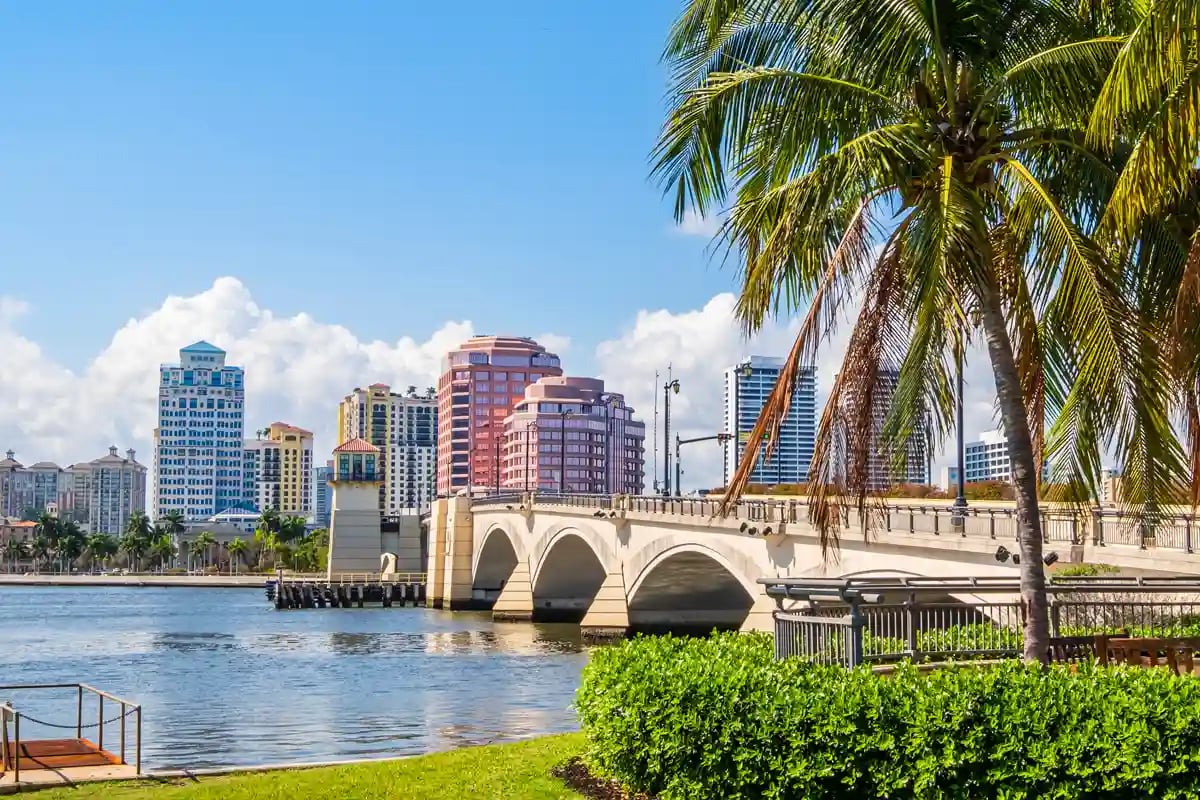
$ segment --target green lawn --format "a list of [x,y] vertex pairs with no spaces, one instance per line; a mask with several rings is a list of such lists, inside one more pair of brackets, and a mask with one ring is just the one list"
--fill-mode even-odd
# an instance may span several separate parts
[[392,762],[204,778],[186,782],[141,782],[98,784],[37,792],[37,800],[232,800],[414,800],[580,800],[581,796],[565,788],[561,782],[549,775],[551,769],[583,751],[583,737],[578,734],[547,737],[520,743],[471,748]]

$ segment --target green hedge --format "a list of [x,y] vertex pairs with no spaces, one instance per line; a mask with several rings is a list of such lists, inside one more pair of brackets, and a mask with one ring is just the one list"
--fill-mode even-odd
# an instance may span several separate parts
[[792,800],[902,798],[941,800],[1044,798],[1173,798],[1193,800],[1200,795],[1200,680],[1159,670],[1081,666],[1079,672],[1009,663],[985,669],[949,668],[922,675],[909,664],[889,676],[774,659],[771,639],[765,636],[727,635],[706,639],[644,638],[593,652],[577,700],[593,768],[636,790],[668,800]]

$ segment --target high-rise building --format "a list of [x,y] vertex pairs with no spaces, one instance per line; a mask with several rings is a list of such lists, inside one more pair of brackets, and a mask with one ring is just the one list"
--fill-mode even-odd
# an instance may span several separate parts
[[227,509],[240,506],[244,496],[243,472],[244,376],[242,368],[226,364],[226,352],[208,342],[200,341],[180,350],[180,363],[163,365],[160,369],[159,394],[159,424],[155,431],[155,472],[153,514],[157,517],[171,511],[180,511],[188,521],[207,519]]
[[314,471],[314,524],[321,528],[327,528],[331,525],[332,503],[332,487],[329,482],[333,479],[334,470],[333,461],[329,460],[324,466],[316,467]]
[[379,448],[380,510],[388,514],[419,512],[429,507],[435,495],[437,460],[436,456],[438,407],[436,395],[429,391],[419,395],[413,386],[404,394],[393,392],[387,384],[377,383],[364,389],[357,388],[343,399],[338,408],[338,442],[342,443],[358,437]]
[[[802,367],[780,433],[777,445],[769,458],[765,456],[765,448],[761,448],[750,478],[752,484],[797,484],[807,482],[814,448],[816,428],[816,383],[814,367]],[[752,431],[766,402],[778,381],[786,360],[772,357],[752,356],[725,371],[725,432],[732,435],[724,446],[725,478],[732,476],[740,464]]]
[[32,509],[34,500],[34,482],[32,473],[20,462],[16,460],[14,451],[8,450],[4,459],[0,461],[0,517],[20,518],[27,510]]
[[89,462],[73,464],[70,470],[73,476],[73,501],[75,518],[79,519],[87,532],[122,534],[133,512],[146,510],[147,490],[147,468],[136,461],[136,452],[130,448],[122,457],[113,445],[106,455]]
[[312,466],[313,462],[313,435],[310,431],[282,422],[276,422],[258,432],[259,438],[245,441],[242,456],[243,473],[242,478],[243,492],[241,506],[259,511],[273,510],[285,515],[310,517],[313,512]]
[[[988,481],[998,481],[1011,482],[1013,478],[1012,466],[1007,437],[1001,428],[980,433],[980,440],[964,443],[964,483],[970,483]],[[1049,463],[1043,464],[1042,481],[1048,481],[1050,476]]]
[[645,424],[633,418],[633,409],[626,405],[623,395],[605,391],[603,381],[599,379],[555,376],[542,378],[526,387],[524,395],[505,420],[503,447],[500,453],[502,489],[598,494],[640,494],[643,489]]
[[67,515],[72,506],[72,472],[51,462],[39,462],[27,467],[17,460],[14,451],[9,450],[0,461],[0,517],[18,518],[24,516],[35,516],[45,512]]
[[[897,471],[891,454],[885,451],[882,442],[882,433],[892,406],[899,379],[899,371],[892,369],[880,369],[877,374],[877,378],[871,398],[871,428],[869,440],[866,444],[865,463],[866,470],[865,483],[869,491],[881,491],[893,486],[906,483],[928,485],[931,481],[931,468],[926,438],[915,436],[910,439],[904,461],[905,467],[903,471]],[[845,439],[840,437],[835,442],[835,455],[838,473],[847,476],[853,455],[847,452],[848,448]],[[855,414],[856,397],[850,393],[844,400],[848,414]]]
[[437,389],[438,416],[437,459],[437,495],[446,496],[463,489],[486,491],[498,485],[500,479],[496,457],[503,440],[504,421],[524,396],[526,387],[542,378],[562,375],[559,358],[529,337],[475,336],[446,355]]

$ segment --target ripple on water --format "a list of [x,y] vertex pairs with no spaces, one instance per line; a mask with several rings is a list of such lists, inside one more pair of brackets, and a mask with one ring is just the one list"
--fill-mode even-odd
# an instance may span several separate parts
[[[336,609],[276,612],[267,605],[260,589],[98,588],[0,587],[0,620],[24,619],[22,625],[0,624],[0,668],[11,683],[86,681],[144,705],[144,757],[147,768],[190,768],[402,755],[573,729],[577,723],[570,705],[587,655],[576,627],[492,623],[486,615],[449,613],[423,609]],[[12,699],[31,714],[49,721],[75,721],[75,697],[18,692]],[[115,724],[105,735],[117,736]]]

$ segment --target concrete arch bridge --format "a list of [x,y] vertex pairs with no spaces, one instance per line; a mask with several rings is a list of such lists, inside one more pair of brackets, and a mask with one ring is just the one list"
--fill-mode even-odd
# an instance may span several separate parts
[[[1013,524],[1010,516],[975,517],[953,527],[949,509],[890,508],[878,530],[868,540],[859,521],[847,519],[837,558],[824,558],[804,505],[795,501],[742,501],[728,518],[716,517],[714,501],[623,496],[540,496],[527,494],[473,499],[463,496],[436,501],[430,520],[428,595],[431,606],[453,609],[491,609],[496,619],[579,622],[591,636],[619,636],[631,631],[738,629],[772,631],[775,602],[766,596],[760,578],[790,577],[1015,575],[1014,566],[996,560],[997,542]],[[1079,532],[1067,531],[1073,542]]]

